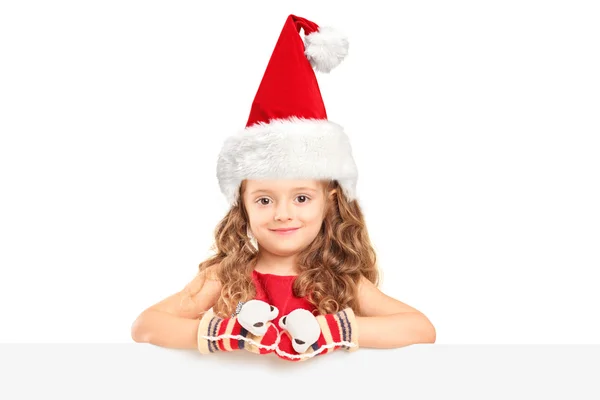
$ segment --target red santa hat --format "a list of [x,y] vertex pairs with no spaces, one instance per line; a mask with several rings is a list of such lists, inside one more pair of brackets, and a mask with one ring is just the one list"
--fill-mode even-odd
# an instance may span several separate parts
[[[290,14],[284,25],[252,104],[248,121],[244,129],[227,138],[218,157],[217,173],[220,189],[231,205],[237,204],[240,183],[245,179],[331,179],[339,182],[348,201],[356,199],[356,186],[358,174],[349,140],[341,126],[327,119],[326,111],[314,70],[327,73],[340,64],[348,52],[348,41],[344,35],[330,27],[318,26],[315,22]],[[304,30],[304,42],[300,35],[300,29]]]

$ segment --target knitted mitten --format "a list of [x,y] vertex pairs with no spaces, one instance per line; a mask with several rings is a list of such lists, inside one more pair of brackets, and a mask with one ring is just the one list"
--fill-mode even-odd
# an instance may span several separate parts
[[315,316],[309,311],[302,309],[297,309],[280,319],[279,324],[282,329],[279,343],[275,351],[280,358],[292,361],[303,361],[312,357],[334,351],[341,348],[350,351],[358,350],[358,332],[354,313],[351,308],[347,308],[334,314]]
[[259,300],[250,300],[242,305],[238,314],[228,318],[221,318],[215,315],[212,309],[206,312],[200,321],[198,331],[197,347],[200,353],[207,354],[219,351],[230,351],[243,349],[258,354],[265,354],[273,352],[279,342],[279,330],[271,321],[277,317],[279,309]]

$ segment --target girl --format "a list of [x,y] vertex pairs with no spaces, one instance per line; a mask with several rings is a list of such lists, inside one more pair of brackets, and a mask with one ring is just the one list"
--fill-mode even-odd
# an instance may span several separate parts
[[[215,230],[215,254],[200,264],[197,276],[180,291],[144,310],[131,326],[133,340],[173,348],[193,348],[203,354],[244,349],[260,355],[273,353],[285,360],[300,361],[340,349],[354,351],[360,347],[379,348],[395,348],[420,343],[435,343],[436,330],[424,313],[379,291],[379,272],[361,208],[356,197],[357,170],[348,138],[340,126],[328,120],[313,69],[328,72],[340,63],[347,53],[348,44],[346,38],[331,28],[321,27],[305,19],[290,14],[285,23],[254,100],[246,128],[226,141],[218,158],[217,174],[220,187],[231,207]],[[298,36],[301,28],[305,33],[305,42]]]

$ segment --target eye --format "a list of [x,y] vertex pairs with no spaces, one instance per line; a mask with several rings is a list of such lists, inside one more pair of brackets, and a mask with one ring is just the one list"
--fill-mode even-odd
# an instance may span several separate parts
[[304,203],[308,201],[309,199],[309,197],[305,195],[300,195],[296,198],[301,199],[299,198],[303,198],[306,200],[304,201],[300,201],[300,203]]
[[[266,198],[261,198],[257,200],[257,204],[258,203],[261,205],[268,205],[268,201],[270,201],[270,199]],[[266,200],[267,202],[266,204],[263,200]]]
[[306,344],[305,343],[305,342],[299,339],[295,339],[295,342],[300,345]]
[[262,322],[258,322],[253,325],[255,327],[261,327],[265,324]]

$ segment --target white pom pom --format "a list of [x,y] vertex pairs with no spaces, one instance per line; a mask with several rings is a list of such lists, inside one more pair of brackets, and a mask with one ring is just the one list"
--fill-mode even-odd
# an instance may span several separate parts
[[318,71],[327,73],[340,64],[348,53],[348,48],[349,44],[345,35],[338,31],[330,27],[325,27],[321,26],[318,31],[313,32],[305,36],[305,54],[313,67]]

